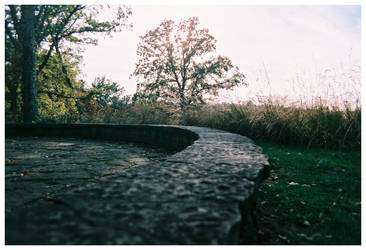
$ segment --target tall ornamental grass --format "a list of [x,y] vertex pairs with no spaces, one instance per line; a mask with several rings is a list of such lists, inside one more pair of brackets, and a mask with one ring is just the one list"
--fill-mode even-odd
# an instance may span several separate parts
[[191,114],[188,125],[193,125],[211,127],[225,130],[247,136],[256,140],[263,140],[292,145],[298,144],[310,147],[318,147],[343,150],[346,149],[359,149],[361,146],[361,107],[352,108],[346,106],[344,109],[337,107],[330,107],[320,104],[314,105],[309,107],[287,106],[269,99],[258,104],[249,101],[241,104],[222,104],[206,105],[202,109]]

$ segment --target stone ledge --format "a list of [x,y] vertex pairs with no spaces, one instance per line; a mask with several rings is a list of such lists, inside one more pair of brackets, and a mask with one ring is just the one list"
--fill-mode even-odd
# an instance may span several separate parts
[[255,237],[255,193],[259,183],[268,175],[269,170],[267,157],[263,155],[261,149],[246,137],[208,128],[177,126],[82,124],[63,125],[6,125],[6,135],[58,136],[142,142],[166,148],[180,151],[166,157],[165,161],[138,166],[125,172],[86,186],[57,195],[50,201],[45,201],[26,208],[21,208],[6,214],[5,227],[5,236],[6,244],[180,244],[229,244],[250,243]]
[[164,148],[170,151],[180,151],[198,139],[198,135],[191,131],[171,126],[143,125],[127,125],[105,124],[6,124],[5,131],[6,136],[46,136],[80,138],[131,142],[144,143]]

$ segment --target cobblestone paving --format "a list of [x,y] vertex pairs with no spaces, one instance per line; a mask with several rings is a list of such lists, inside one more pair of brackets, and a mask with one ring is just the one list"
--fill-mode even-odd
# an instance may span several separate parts
[[16,207],[33,203],[46,199],[51,199],[52,195],[91,183],[97,182],[106,177],[121,173],[127,169],[139,165],[145,164],[149,162],[162,160],[166,154],[160,150],[155,149],[131,143],[115,143],[87,140],[58,138],[16,137],[12,138],[6,138],[5,145],[5,207],[8,212]]

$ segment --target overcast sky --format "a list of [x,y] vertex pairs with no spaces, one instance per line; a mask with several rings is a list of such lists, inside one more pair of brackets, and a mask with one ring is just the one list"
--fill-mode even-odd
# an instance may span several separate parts
[[123,86],[128,94],[133,94],[136,89],[135,79],[129,79],[137,61],[136,51],[140,36],[159,25],[165,19],[180,20],[195,16],[199,18],[201,26],[207,28],[217,41],[217,53],[228,57],[247,77],[249,87],[244,89],[236,89],[229,98],[240,100],[262,95],[286,95],[292,97],[298,97],[322,95],[329,89],[329,85],[338,86],[332,90],[338,96],[350,91],[359,92],[360,77],[359,68],[361,60],[361,7],[356,5],[337,5],[332,6],[316,5],[294,5],[290,6],[282,5],[273,6],[263,5],[258,6],[234,5],[155,5],[151,6],[143,5],[131,5],[133,13],[131,20],[134,26],[132,31],[124,31],[114,34],[112,38],[100,39],[98,46],[89,46],[85,49],[83,70],[87,80],[90,84],[95,77],[104,75]]

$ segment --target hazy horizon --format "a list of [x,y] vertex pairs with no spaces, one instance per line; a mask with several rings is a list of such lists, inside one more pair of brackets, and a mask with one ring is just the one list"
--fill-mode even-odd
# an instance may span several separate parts
[[[208,28],[210,33],[217,39],[217,53],[228,57],[246,76],[250,87],[237,89],[230,93],[225,92],[221,97],[222,101],[240,101],[260,96],[285,96],[295,100],[320,96],[325,99],[337,97],[341,103],[345,99],[351,101],[361,97],[361,5],[262,5],[258,6],[248,5],[131,5],[132,11],[131,21],[134,26],[132,31],[126,30],[113,34],[111,38],[100,38],[97,46],[86,46],[82,68],[89,85],[96,77],[105,75],[109,79],[119,83],[126,90],[125,94],[133,94],[136,89],[135,79],[128,78],[133,71],[137,60],[136,51],[140,36],[144,35],[147,31],[156,27],[165,19],[172,19],[177,21],[195,16],[199,18],[201,27]],[[105,11],[104,18],[108,16],[109,11]]]

